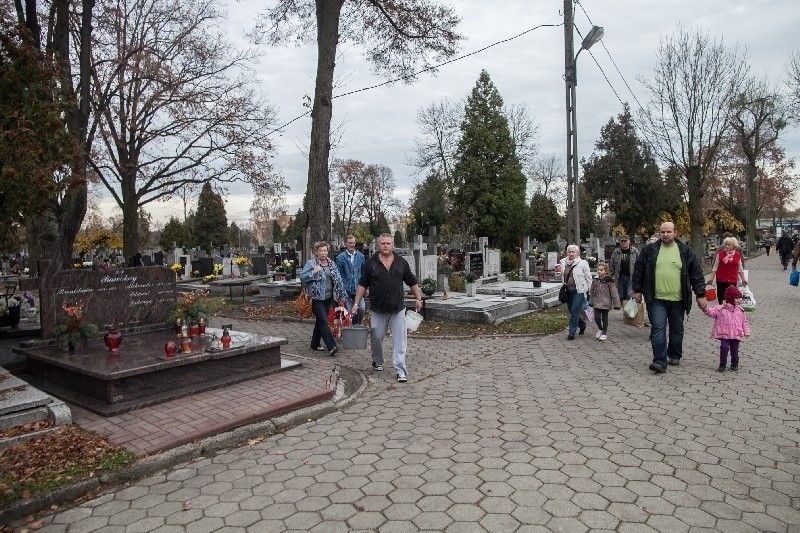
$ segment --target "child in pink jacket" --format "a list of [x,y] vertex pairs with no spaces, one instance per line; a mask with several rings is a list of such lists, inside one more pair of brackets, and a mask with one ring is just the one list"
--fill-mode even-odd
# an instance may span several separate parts
[[731,357],[730,371],[737,371],[739,359],[739,345],[742,338],[750,336],[751,332],[745,313],[740,304],[742,294],[734,284],[726,288],[724,295],[724,302],[719,306],[707,306],[704,310],[705,314],[715,319],[711,337],[720,340],[719,364],[718,371],[725,372],[729,350]]

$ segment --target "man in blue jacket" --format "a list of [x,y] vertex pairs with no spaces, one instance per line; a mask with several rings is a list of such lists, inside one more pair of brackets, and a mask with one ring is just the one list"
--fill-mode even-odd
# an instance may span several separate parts
[[[675,239],[675,228],[673,222],[664,222],[660,229],[660,240],[647,245],[641,252],[634,266],[632,281],[633,291],[631,295],[635,301],[641,302],[643,295],[652,327],[650,339],[653,353],[653,361],[648,368],[657,373],[665,373],[668,365],[679,365],[682,356],[683,328],[684,319],[691,307],[692,291],[696,296],[697,305],[703,310],[707,305],[705,294],[705,280],[700,262],[692,250],[683,243]],[[666,336],[667,324],[669,328],[669,340],[668,345]]]
[[406,356],[407,338],[407,329],[405,315],[404,290],[403,284],[408,285],[416,300],[416,311],[422,308],[422,294],[416,278],[411,271],[410,266],[404,258],[394,253],[394,240],[392,235],[384,233],[378,237],[378,251],[366,260],[356,293],[352,310],[354,314],[366,291],[369,290],[371,314],[371,349],[373,370],[383,370],[384,356],[382,344],[387,332],[387,326],[391,328],[393,345],[393,366],[399,383],[407,382]]
[[[352,308],[355,300],[355,296],[365,259],[363,254],[355,249],[356,245],[356,238],[352,235],[347,235],[344,240],[345,250],[337,255],[336,260],[336,265],[342,279],[347,298],[346,307],[348,309]],[[365,311],[365,304],[363,298],[357,311],[352,316],[352,324],[361,324]]]

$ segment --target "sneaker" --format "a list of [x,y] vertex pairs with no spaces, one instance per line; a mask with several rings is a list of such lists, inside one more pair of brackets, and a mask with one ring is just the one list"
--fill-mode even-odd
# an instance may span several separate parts
[[603,334],[602,330],[598,330],[595,335],[595,339],[600,340],[600,338]]
[[668,360],[668,364],[672,366],[679,366],[680,364],[680,359],[678,358],[669,358]]
[[322,346],[318,346],[316,347],[311,347],[311,350],[318,351],[326,351],[326,348]]
[[602,334],[599,338],[598,340],[601,341],[605,341],[607,340],[607,336],[606,334]]
[[643,326],[646,327],[651,327],[651,325],[648,321],[644,322]]
[[337,348],[336,346],[330,350],[329,353],[330,356],[333,357],[337,354],[338,350],[338,346]]
[[724,372],[726,370],[726,366],[724,365],[720,365],[717,370],[719,372]]
[[658,363],[654,363],[649,364],[649,369],[657,373],[665,373],[666,371],[666,367]]
[[405,383],[407,382],[407,378],[406,376],[401,374],[397,374],[397,379],[398,383]]
[[738,371],[738,364],[734,364],[736,365],[731,365],[730,370],[731,371]]
[[575,339],[575,336],[573,335],[568,335],[566,339],[571,341]]
[[373,369],[376,371],[382,371],[384,370],[383,363],[378,363],[373,361],[372,364]]

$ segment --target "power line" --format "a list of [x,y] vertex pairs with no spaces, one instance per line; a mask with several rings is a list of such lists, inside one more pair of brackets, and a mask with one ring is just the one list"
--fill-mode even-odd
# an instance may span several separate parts
[[[626,87],[640,108],[644,108],[641,104],[614,60],[609,50],[603,41],[600,41],[601,46],[603,47],[616,70]],[[590,24],[594,25],[590,17],[581,3],[580,0],[576,0],[575,3],[580,7]],[[600,68],[596,58],[592,55],[593,58],[603,74],[610,86],[611,85],[601,67]],[[614,87],[612,85],[612,89],[620,102],[622,102]],[[579,35],[580,31],[578,31]]]
[[[403,76],[374,85],[358,89],[341,94],[333,96],[334,99],[374,89],[400,81],[411,79],[419,75],[429,71],[435,70],[443,66],[454,63],[485,51],[495,46],[514,40],[538,29],[545,27],[556,27],[563,26],[563,23],[555,24],[544,23],[524,31],[511,37],[490,44],[480,49],[447,61],[426,68],[414,73]],[[296,121],[310,114],[311,111],[307,111],[284,124],[270,131],[268,134],[272,134],[281,130]]]

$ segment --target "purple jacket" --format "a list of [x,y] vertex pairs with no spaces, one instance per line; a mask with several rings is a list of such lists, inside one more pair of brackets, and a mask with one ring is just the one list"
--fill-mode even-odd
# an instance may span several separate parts
[[705,314],[715,319],[711,334],[711,337],[717,339],[726,339],[741,340],[745,336],[749,336],[751,332],[745,313],[741,307],[724,302],[721,306],[707,306],[704,310]]

